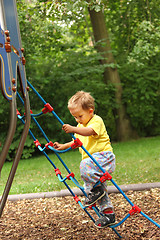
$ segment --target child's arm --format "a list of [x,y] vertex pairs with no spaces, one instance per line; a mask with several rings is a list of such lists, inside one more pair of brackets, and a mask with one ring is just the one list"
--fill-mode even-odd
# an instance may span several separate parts
[[68,148],[72,146],[70,145],[74,142],[72,141],[70,142],[66,142],[68,143],[61,144],[57,142],[54,142],[53,147],[57,150],[63,150]]
[[88,127],[75,127],[68,124],[64,124],[62,128],[66,133],[76,133],[83,136],[87,136],[96,135],[96,133],[92,128]]
[[[76,133],[83,136],[87,136],[96,135],[96,133],[92,128],[86,127],[75,127],[68,124],[64,124],[62,128],[66,133]],[[68,148],[72,146],[70,145],[75,141],[70,141],[72,142],[66,142],[68,143],[61,144],[57,142],[56,141],[53,145],[53,147],[58,150],[63,150]]]

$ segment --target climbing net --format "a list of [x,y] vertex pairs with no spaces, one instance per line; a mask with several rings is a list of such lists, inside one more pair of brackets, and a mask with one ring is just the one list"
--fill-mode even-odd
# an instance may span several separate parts
[[[39,141],[35,136],[31,130],[29,128],[29,132],[34,141],[35,145],[39,150],[47,159],[50,162],[54,169],[55,173],[61,183],[62,181],[66,187],[69,191],[73,197],[74,199],[90,218],[94,223],[95,221],[94,217],[91,214],[89,210],[90,209],[92,209],[96,214],[99,218],[102,214],[99,210],[95,203],[94,205],[88,207],[84,206],[82,202],[79,198],[70,187],[68,183],[68,180],[72,180],[75,185],[79,188],[84,196],[87,197],[87,194],[84,189],[79,183],[75,177],[75,174],[72,172],[70,170],[60,156],[61,154],[76,148],[81,147],[88,155],[99,168],[102,172],[103,174],[98,183],[96,184],[102,183],[106,181],[111,181],[112,183],[118,190],[128,202],[131,206],[131,208],[128,213],[121,221],[116,224],[109,226],[118,236],[119,238],[123,238],[121,236],[116,229],[119,226],[126,221],[129,217],[134,215],[135,213],[139,213],[159,228],[160,228],[160,225],[144,213],[142,211],[139,207],[131,202],[131,201],[125,194],[112,178],[112,177],[109,173],[104,171],[104,170],[93,157],[84,147],[81,141],[72,134],[70,134],[72,138],[74,141],[72,145],[68,149],[62,150],[61,151],[57,150],[53,147],[53,142],[49,139],[40,125],[37,120],[37,116],[38,117],[49,112],[50,113],[58,120],[61,125],[65,124],[63,122],[55,112],[50,104],[45,101],[32,85],[29,81],[28,84],[29,86],[42,102],[44,105],[44,107],[39,114],[33,114],[32,110],[31,112],[31,117],[41,132],[44,138],[45,138],[46,143],[43,148],[41,144]],[[67,176],[63,177],[61,172],[59,168],[56,166],[47,153],[47,150],[50,150],[54,152],[58,158],[62,165],[63,165],[67,172]],[[24,113],[23,117],[17,109],[17,114],[18,120],[19,118],[24,125],[25,123],[25,115]],[[19,93],[17,91],[17,95],[23,105],[25,103],[24,102]]]

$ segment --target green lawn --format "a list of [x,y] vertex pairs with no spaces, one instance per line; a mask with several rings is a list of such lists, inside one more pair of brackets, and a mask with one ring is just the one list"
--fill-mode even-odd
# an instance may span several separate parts
[[[157,137],[147,138],[143,138],[135,141],[131,141],[120,143],[114,143],[112,144],[116,158],[116,169],[112,176],[115,181],[118,185],[125,184],[139,183],[154,182],[160,182],[160,136]],[[21,160],[18,167],[12,186],[10,193],[11,194],[28,193],[37,192],[56,191],[62,189],[66,189],[63,183],[59,182],[58,178],[56,177],[54,169],[47,159],[42,154],[42,156],[26,160]],[[62,154],[61,153],[61,157],[71,171],[75,173],[75,178],[83,184],[80,177],[79,166],[81,160],[81,156],[77,149],[73,151]],[[0,184],[0,195],[2,194],[12,163],[6,162],[3,167],[1,175]],[[64,178],[68,174],[54,153],[53,155],[49,155],[51,159],[54,163],[56,167],[60,169]],[[72,181],[67,180],[67,183],[72,187],[76,187]],[[110,181],[108,184],[111,185]]]

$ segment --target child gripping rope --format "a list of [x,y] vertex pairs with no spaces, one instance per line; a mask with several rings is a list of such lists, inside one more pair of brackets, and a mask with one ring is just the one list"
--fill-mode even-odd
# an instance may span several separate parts
[[[104,170],[111,173],[115,170],[115,155],[113,154],[113,150],[102,118],[94,113],[95,108],[94,99],[88,92],[79,91],[69,99],[68,104],[68,108],[72,116],[74,117],[78,124],[76,127],[68,124],[64,124],[62,128],[66,133],[74,133],[76,138],[80,139],[84,147],[93,157]],[[109,198],[107,191],[107,186],[106,182],[102,183],[99,183],[100,178],[103,176],[103,172],[101,170],[93,161],[87,154],[83,149],[79,148],[80,152],[82,155],[82,160],[80,164],[80,169],[81,177],[84,182],[85,191],[89,191],[88,197],[85,201],[85,206],[87,207],[92,205],[96,202],[98,202],[102,215],[95,223],[96,227],[102,228],[106,227],[115,223],[115,215],[113,206]],[[58,150],[63,150],[69,148],[73,143],[73,141],[63,144],[56,142],[53,145],[54,148]]]

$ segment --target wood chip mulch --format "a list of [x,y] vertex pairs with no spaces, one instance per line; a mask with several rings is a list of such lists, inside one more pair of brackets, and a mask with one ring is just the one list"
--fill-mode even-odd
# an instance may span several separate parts
[[[74,200],[73,197],[69,196],[65,197],[28,200],[24,200],[13,202],[9,201],[7,202],[0,220],[0,240],[5,240],[9,239],[16,240],[36,240],[40,239],[55,240],[73,240],[71,239],[80,240],[108,240],[119,239],[112,229],[108,227],[104,229],[100,229],[96,228],[88,216]],[[116,228],[116,229],[123,238],[123,239],[134,240],[138,239],[139,240],[145,239],[146,240],[160,240],[160,229],[140,214],[137,213],[127,219],[123,224]],[[160,224],[160,189],[157,188],[145,191],[138,191],[136,192],[130,191],[126,194],[133,203],[140,207],[142,211],[159,224]],[[116,217],[117,222],[123,219],[128,213],[131,208],[131,206],[124,198],[121,194],[115,194],[111,193],[110,197],[115,207]],[[97,218],[93,210],[89,210],[91,214]]]

